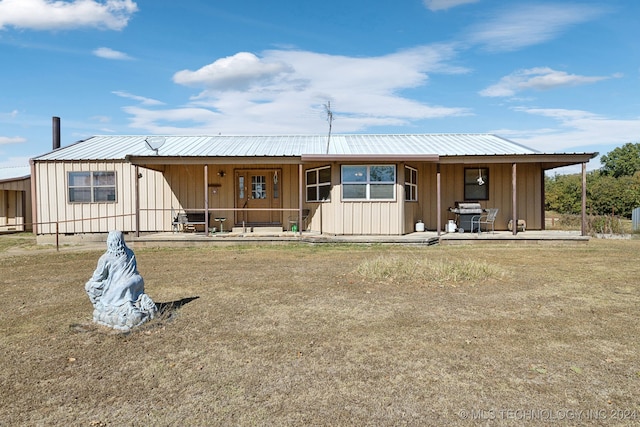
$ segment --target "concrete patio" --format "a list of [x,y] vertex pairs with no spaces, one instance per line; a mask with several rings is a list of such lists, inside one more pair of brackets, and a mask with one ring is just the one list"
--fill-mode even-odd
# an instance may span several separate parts
[[379,236],[337,235],[322,234],[315,232],[294,233],[290,231],[259,230],[251,232],[234,231],[210,234],[194,232],[171,232],[147,234],[138,236],[128,235],[127,242],[133,247],[156,246],[169,246],[176,245],[185,246],[209,244],[275,243],[302,242],[312,244],[335,243],[386,244],[421,245],[444,244],[450,245],[457,244],[497,243],[502,244],[538,244],[585,243],[589,241],[590,236],[581,236],[579,231],[542,231],[528,230],[515,235],[510,231],[503,231],[476,233],[449,233],[443,232],[439,237],[435,231],[415,232],[400,236],[377,235]]

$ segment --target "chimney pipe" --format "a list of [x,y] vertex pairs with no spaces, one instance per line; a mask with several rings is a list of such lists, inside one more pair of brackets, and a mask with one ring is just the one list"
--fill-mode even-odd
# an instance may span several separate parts
[[60,148],[61,144],[60,139],[61,141],[60,122],[60,118],[55,116],[52,118],[53,132],[53,150]]

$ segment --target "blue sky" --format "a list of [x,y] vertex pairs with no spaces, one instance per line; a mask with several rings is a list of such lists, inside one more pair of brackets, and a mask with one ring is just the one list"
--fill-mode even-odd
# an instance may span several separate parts
[[[28,164],[28,159],[51,150],[51,116],[61,117],[63,146],[96,134],[307,134],[328,132],[326,105],[331,105],[334,133],[494,133],[543,152],[607,152],[628,142],[640,142],[640,2],[633,0],[583,1],[473,0],[407,0],[388,2],[353,0],[296,1],[290,0],[66,0],[0,0],[0,167]],[[599,168],[598,160],[590,162],[589,169]]]

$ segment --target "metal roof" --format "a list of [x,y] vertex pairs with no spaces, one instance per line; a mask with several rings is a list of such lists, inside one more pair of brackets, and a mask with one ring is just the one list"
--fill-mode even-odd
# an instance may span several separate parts
[[61,160],[125,160],[128,156],[143,157],[297,157],[305,155],[417,155],[432,154],[442,156],[477,156],[542,154],[534,150],[493,134],[336,134],[330,137],[323,135],[230,136],[225,135],[207,136],[147,136],[143,135],[115,136],[95,136],[55,150],[34,159],[38,161]]
[[5,181],[11,181],[25,179],[30,177],[31,171],[30,166],[17,166],[13,167],[4,167],[0,168],[0,182]]

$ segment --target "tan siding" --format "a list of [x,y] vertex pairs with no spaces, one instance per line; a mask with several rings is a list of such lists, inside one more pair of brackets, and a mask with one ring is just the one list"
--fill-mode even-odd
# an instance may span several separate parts
[[[443,225],[449,219],[454,219],[454,215],[449,212],[448,208],[454,206],[456,201],[464,201],[464,167],[489,167],[490,183],[489,200],[479,202],[483,208],[499,208],[499,213],[496,220],[496,229],[507,229],[508,222],[511,218],[512,202],[511,175],[512,171],[511,164],[474,164],[464,165],[441,165],[442,219]],[[541,178],[542,170],[540,164],[518,164],[517,169],[518,218],[527,220],[527,227],[531,229],[540,229],[542,225],[542,182]],[[425,164],[419,168],[419,208],[413,219],[422,219],[427,229],[436,230],[438,226],[437,221],[437,199],[436,176],[437,165]]]
[[28,177],[27,179],[19,179],[0,183],[0,229],[7,227],[18,230],[32,230],[32,214],[31,181]]
[[[39,233],[55,233],[55,222],[59,222],[59,233],[89,233],[106,232],[112,229],[119,229],[123,231],[135,231],[135,172],[132,165],[122,162],[63,162],[59,163],[40,163],[36,165],[38,201],[38,220],[41,225]],[[114,171],[116,175],[116,203],[69,203],[67,195],[67,173],[73,171]]]
[[[115,228],[125,231],[135,231],[135,189],[137,180],[140,193],[140,231],[171,231],[171,211],[183,209],[204,209],[204,165],[166,165],[163,172],[140,168],[141,178],[136,177],[135,167],[126,162],[71,162],[51,163],[37,162],[36,170],[37,211],[39,222],[68,221],[60,225],[60,233],[103,233]],[[417,221],[422,219],[427,230],[437,230],[437,218],[436,165],[431,163],[408,164],[418,170],[418,202],[404,202],[404,164],[397,164],[396,200],[392,202],[345,202],[341,201],[340,163],[331,163],[332,175],[331,201],[326,203],[306,203],[303,188],[303,207],[310,210],[309,226],[311,230],[334,234],[367,234],[394,235],[412,232]],[[298,165],[292,164],[268,165],[209,165],[208,170],[208,195],[209,209],[217,216],[216,209],[234,208],[236,193],[234,171],[238,169],[279,169],[280,195],[283,209],[297,209],[299,196]],[[117,203],[69,204],[67,200],[67,171],[114,170],[117,176]],[[527,221],[528,229],[540,229],[543,221],[541,204],[542,184],[540,164],[518,164],[518,217]],[[511,216],[511,164],[469,164],[468,167],[488,167],[490,171],[490,200],[480,202],[484,208],[495,207],[500,209],[496,225],[496,229],[505,229]],[[441,165],[442,222],[455,218],[447,209],[464,198],[464,165]],[[54,233],[56,226],[45,224],[39,228],[39,233]],[[293,211],[282,211],[283,227],[288,227],[288,217],[297,214]],[[328,164],[304,164],[303,172],[308,169]],[[232,211],[224,211],[224,217],[235,218]],[[225,226],[232,226],[233,220],[228,220]],[[224,170],[223,178],[217,174]]]

